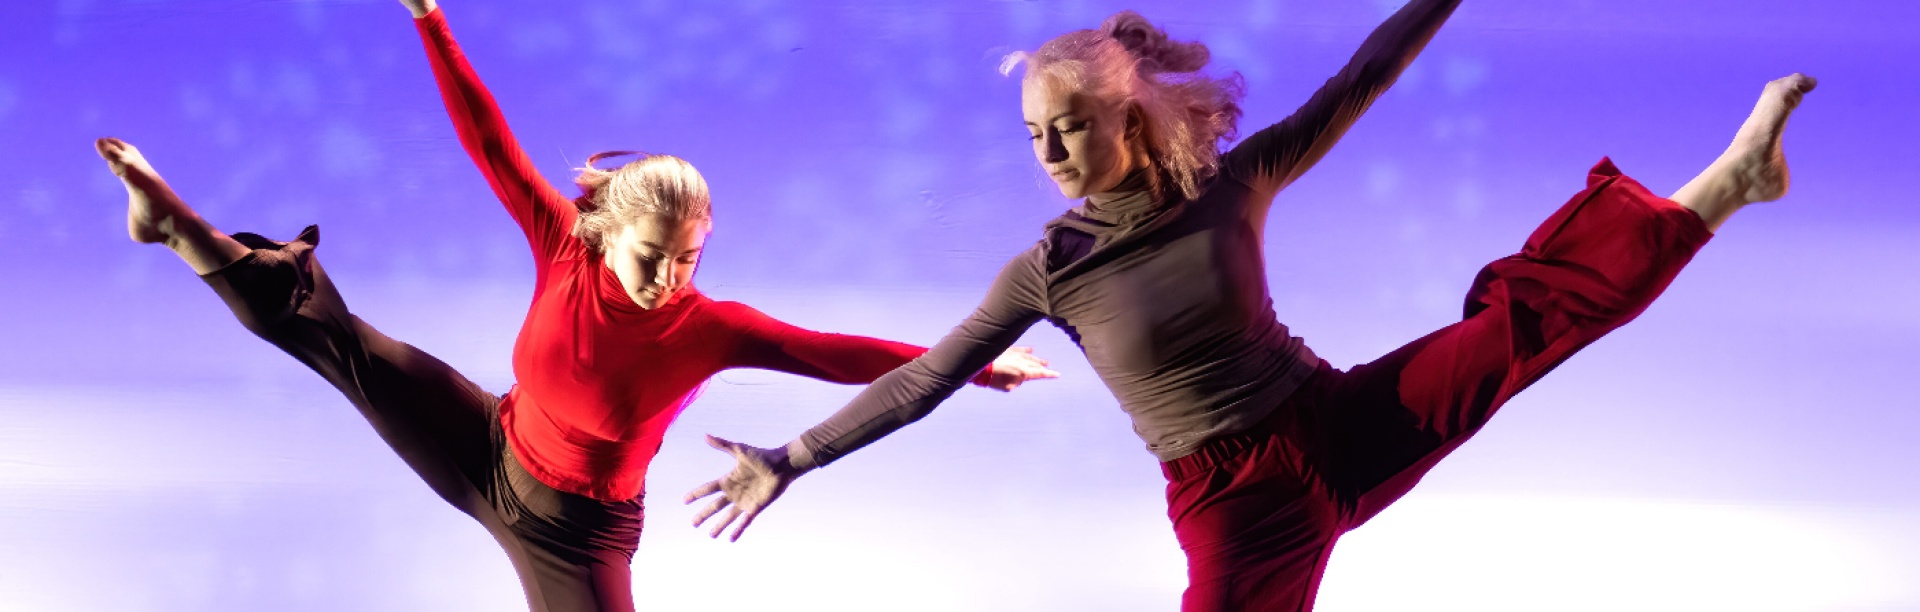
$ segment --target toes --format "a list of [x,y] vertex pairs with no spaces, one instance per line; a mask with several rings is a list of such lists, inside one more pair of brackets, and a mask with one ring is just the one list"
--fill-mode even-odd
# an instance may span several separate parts
[[112,161],[117,161],[124,143],[115,138],[98,138],[95,143],[96,152],[103,158]]
[[117,138],[103,138],[96,140],[95,144],[97,153],[109,163],[115,174],[123,176],[128,168],[139,168],[145,172],[150,172],[137,148]]
[[1793,76],[1798,77],[1797,83],[1797,90],[1802,93],[1813,91],[1818,83],[1817,79],[1811,76],[1799,73],[1795,73]]
[[1793,93],[1805,93],[1813,90],[1817,85],[1817,79],[1802,73],[1794,73],[1774,81],[1769,84],[1776,85]]

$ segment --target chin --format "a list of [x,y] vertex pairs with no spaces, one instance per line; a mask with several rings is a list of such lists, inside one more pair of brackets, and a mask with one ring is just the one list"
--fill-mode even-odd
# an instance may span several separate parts
[[672,294],[661,295],[654,297],[649,297],[645,295],[629,293],[629,296],[638,307],[647,310],[655,309],[670,301]]

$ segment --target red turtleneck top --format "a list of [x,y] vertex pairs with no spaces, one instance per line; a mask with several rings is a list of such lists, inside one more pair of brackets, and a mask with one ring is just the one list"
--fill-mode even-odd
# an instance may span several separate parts
[[633,498],[642,491],[647,466],[659,449],[664,432],[709,377],[728,368],[764,368],[840,383],[866,383],[926,352],[922,347],[863,337],[815,332],[785,324],[741,303],[714,301],[689,286],[657,309],[643,310],[626,295],[613,271],[570,232],[576,215],[572,201],[543,179],[515,140],[494,101],[460,51],[440,10],[416,20],[435,76],[460,141],[527,238],[537,263],[533,300],[512,352],[516,384],[503,399],[499,409],[508,444],[532,476],[557,489],[609,501]]

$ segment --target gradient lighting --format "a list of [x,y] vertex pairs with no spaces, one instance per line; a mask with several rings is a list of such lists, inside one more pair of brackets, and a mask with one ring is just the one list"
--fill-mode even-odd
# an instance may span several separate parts
[[[1787,131],[1795,187],[1787,200],[1739,214],[1649,311],[1525,392],[1403,501],[1342,541],[1322,589],[1322,610],[1920,610],[1920,404],[1909,392],[1920,354],[1920,210],[1910,178],[1920,163],[1918,4],[1903,2],[1469,0],[1404,78],[1319,166],[1277,200],[1268,229],[1268,269],[1280,317],[1337,366],[1364,361],[1457,317],[1462,291],[1482,263],[1511,252],[1604,154],[1658,192],[1674,190],[1722,149],[1766,80],[1801,70],[1822,79]],[[319,378],[238,328],[213,296],[164,250],[125,240],[123,192],[88,146],[107,134],[138,144],[183,195],[223,228],[282,237],[319,222],[328,270],[360,316],[500,392],[513,382],[507,358],[533,283],[523,241],[455,142],[405,10],[389,0],[63,0],[0,3],[0,345],[0,611],[191,610],[524,610],[511,568],[485,533],[432,496]],[[1029,2],[854,0],[837,3],[445,0],[453,28],[546,176],[559,185],[593,151],[634,148],[682,155],[712,183],[717,227],[697,281],[704,291],[812,328],[932,343],[973,307],[994,272],[1066,206],[1036,170],[1019,122],[1017,83],[993,72],[1001,56],[1129,7],[1213,48],[1218,64],[1248,77],[1246,132],[1282,118],[1337,67],[1397,1]],[[649,525],[633,567],[642,610],[1172,610],[1184,583],[1183,562],[1166,522],[1157,467],[1073,345],[1044,325],[1025,338],[1067,376],[1005,395],[970,388],[920,424],[802,481],[736,545],[708,541],[676,498],[731,464],[699,442],[705,432],[761,444],[780,443],[846,401],[856,389],[750,370],[719,376],[671,433],[650,477]]]

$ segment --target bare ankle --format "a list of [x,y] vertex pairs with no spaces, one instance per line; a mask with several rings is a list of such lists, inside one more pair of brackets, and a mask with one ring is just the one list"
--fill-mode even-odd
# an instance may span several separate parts
[[1724,222],[1748,203],[1738,196],[1743,190],[1736,185],[1731,172],[1723,161],[1717,161],[1670,196],[1670,200],[1698,214],[1710,231],[1717,231]]
[[161,221],[158,225],[165,238],[163,243],[171,250],[197,274],[203,275],[211,273],[229,265],[250,253],[251,249],[210,225],[196,215],[189,214],[185,215],[175,215]]

